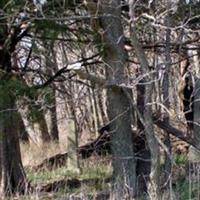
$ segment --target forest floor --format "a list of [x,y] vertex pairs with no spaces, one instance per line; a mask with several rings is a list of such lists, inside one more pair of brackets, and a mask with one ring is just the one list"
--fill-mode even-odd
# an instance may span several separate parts
[[[62,163],[62,165],[53,169],[46,168],[36,169],[35,167],[42,163],[46,159],[54,155],[66,153],[67,145],[66,141],[62,139],[60,144],[47,144],[42,146],[21,144],[21,149],[23,164],[25,168],[28,179],[33,187],[33,193],[22,196],[16,196],[10,199],[31,200],[95,200],[107,200],[111,186],[111,176],[112,172],[111,157],[109,156],[102,157],[98,156],[93,156],[87,159],[80,159],[81,173],[73,173],[67,170],[67,163]],[[191,184],[190,178],[187,174],[187,154],[184,149],[181,149],[185,144],[177,140],[173,140],[175,150],[173,157],[173,176],[172,184],[174,191],[178,196],[177,200],[200,199],[194,197],[200,196],[200,176],[196,184]],[[178,146],[180,146],[180,151],[179,150]]]
[[48,158],[57,154],[64,153],[66,148],[64,143],[59,144],[48,144],[41,147],[34,145],[30,146],[26,144],[21,144],[22,159],[26,172],[28,179],[34,187],[33,194],[17,197],[14,199],[19,199],[26,200],[31,199],[48,200],[52,199],[53,200],[76,200],[97,199],[102,200],[107,198],[110,187],[110,180],[112,172],[111,160],[110,156],[102,157],[97,156],[93,156],[88,159],[80,160],[81,172],[79,173],[73,173],[67,170],[67,163],[62,163],[62,167],[57,167],[53,169],[43,168],[37,170],[34,168],[44,161],[47,157]]
[[[30,180],[32,185],[34,186],[34,190],[32,194],[18,197],[15,197],[15,199],[29,200],[30,199],[37,200],[90,200],[94,199],[101,200],[108,199],[108,195],[110,188],[112,169],[111,162],[111,158],[108,156],[104,157],[94,156],[88,159],[79,161],[82,169],[80,174],[72,173],[66,169],[67,163],[61,165],[63,166],[50,170],[46,168],[35,170],[34,166],[38,166],[43,160],[52,156],[59,153],[64,153],[64,147],[60,146],[57,144],[49,144],[39,149],[37,146],[29,146],[27,145],[21,145],[23,162],[24,164],[28,179]],[[186,168],[187,158],[186,154],[175,154],[174,158],[173,169],[173,184],[174,190],[178,195],[180,200],[186,200],[191,199],[188,197],[192,195],[190,189],[190,184],[186,177]],[[194,187],[192,193],[197,192],[196,186]]]

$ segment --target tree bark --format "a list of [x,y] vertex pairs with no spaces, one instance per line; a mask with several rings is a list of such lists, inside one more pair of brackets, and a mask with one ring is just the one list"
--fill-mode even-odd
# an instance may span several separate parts
[[[163,98],[162,99],[164,107],[165,107],[168,111],[170,106],[169,97],[169,76],[171,64],[170,48],[171,34],[171,30],[168,28],[166,31],[166,39],[165,44],[166,42],[165,57],[165,71],[163,76],[162,89],[162,94]],[[168,152],[165,152],[164,174],[164,188],[170,192],[171,195],[172,191],[172,159],[172,151],[170,135],[168,132],[165,132],[164,139],[164,144],[166,145]],[[165,111],[164,112],[163,120],[165,123],[169,123],[169,113]],[[169,28],[170,22],[170,14],[168,14],[167,17],[166,22],[166,24]]]
[[159,145],[156,139],[154,134],[153,121],[151,104],[152,96],[153,86],[151,81],[153,80],[152,75],[150,71],[148,62],[145,54],[137,38],[135,26],[134,21],[134,2],[135,1],[131,0],[129,2],[130,11],[129,16],[130,14],[131,24],[131,31],[130,29],[131,35],[131,40],[135,50],[138,59],[140,64],[141,64],[141,69],[143,76],[144,74],[145,90],[145,99],[144,104],[145,102],[144,113],[144,117],[142,118],[144,127],[145,127],[145,133],[150,150],[151,154],[151,167],[150,180],[148,186],[148,192],[150,199],[155,200],[159,200],[160,198],[159,184],[160,180],[160,160]]
[[20,193],[25,192],[26,186],[26,178],[24,170],[22,164],[19,143],[19,139],[17,134],[16,123],[16,114],[15,99],[12,94],[9,87],[7,89],[5,84],[9,84],[9,80],[3,83],[0,83],[0,97],[1,95],[0,104],[0,135],[1,139],[0,140],[0,193],[1,197],[12,194],[16,192]]
[[[107,109],[108,117],[110,121],[111,145],[113,159],[112,163],[113,167],[113,189],[111,199],[120,200],[126,198],[131,198],[135,195],[136,171],[136,167],[134,155],[133,150],[132,138],[131,121],[131,116],[132,108],[128,99],[123,90],[119,88],[112,87],[107,90]],[[123,30],[121,20],[120,0],[101,0],[100,2],[101,10],[104,16],[101,20],[101,25],[104,31],[102,38],[102,42],[104,45],[104,53],[103,60],[106,66],[106,73],[108,81],[111,85],[116,83],[119,84],[123,82],[125,78],[125,74],[124,70],[126,65],[126,53],[124,50]]]
[[198,78],[195,83],[194,98],[194,139],[199,148],[200,148],[200,111],[199,113],[200,109],[200,79]]
[[[145,129],[143,124],[138,115],[137,116],[137,127],[138,133],[137,137],[138,143],[137,141],[135,145],[135,149],[137,160],[136,172],[137,174],[137,196],[141,196],[145,193],[147,193],[147,182],[149,181],[149,177],[151,165],[150,159],[151,159],[150,151],[145,134]],[[137,89],[137,105],[138,111],[142,117],[144,117],[145,99],[145,90],[144,81],[140,80],[136,87]],[[136,76],[138,77],[141,76],[141,70],[138,68]]]
[[[0,80],[0,197],[5,200],[5,196],[10,195],[17,192],[20,193],[24,193],[26,189],[26,177],[24,169],[22,164],[21,157],[19,142],[19,138],[17,134],[16,119],[16,111],[15,100],[16,85],[15,78],[12,77],[12,67],[11,57],[15,49],[16,45],[20,39],[20,37],[16,38],[21,30],[12,30],[13,34],[9,33],[10,29],[7,20],[10,18],[5,18],[4,11],[1,15],[0,24],[1,22],[0,41],[0,69],[1,73]],[[5,6],[3,1],[3,7]]]
[[[50,89],[50,102],[48,102],[50,107],[47,111],[46,117],[48,121],[47,123],[48,131],[48,132],[50,136],[50,140],[54,142],[58,142],[59,140],[59,134],[57,122],[57,113],[56,106],[57,108],[56,99],[56,83],[52,83]],[[46,66],[45,65],[46,69],[45,70],[49,77],[52,77],[55,72],[57,69],[56,54],[54,50],[54,45],[55,47],[54,41],[49,42],[45,41],[43,41],[43,43],[45,55],[44,61]]]

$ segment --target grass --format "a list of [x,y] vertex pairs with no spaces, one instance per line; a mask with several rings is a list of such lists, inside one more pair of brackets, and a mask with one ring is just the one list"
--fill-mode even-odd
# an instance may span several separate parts
[[[92,157],[92,158],[85,160],[81,160],[80,164],[81,166],[81,174],[71,172],[67,169],[67,165],[60,168],[57,168],[51,171],[47,170],[39,171],[35,172],[31,167],[37,165],[42,161],[48,157],[52,156],[58,153],[64,153],[66,148],[63,141],[62,145],[55,144],[51,144],[45,145],[39,148],[35,145],[27,146],[29,145],[21,145],[23,162],[26,167],[25,167],[28,178],[34,185],[44,185],[58,180],[62,180],[77,179],[81,181],[81,187],[75,189],[73,188],[61,188],[55,192],[49,193],[40,193],[36,190],[32,195],[20,197],[19,199],[25,200],[34,199],[43,200],[58,199],[64,196],[71,195],[71,194],[80,196],[82,194],[85,198],[82,199],[91,199],[100,191],[105,191],[110,189],[110,184],[105,180],[111,177],[112,171],[111,160],[109,157],[105,158]],[[188,162],[187,155],[183,154],[175,154],[174,157],[173,180],[175,193],[178,194],[180,200],[194,199],[198,200],[197,195],[200,190],[199,184],[194,184],[190,187],[190,183],[186,178],[185,164]],[[190,193],[189,186],[191,189],[192,188]]]
[[59,168],[57,168],[51,171],[47,170],[38,171],[34,171],[30,168],[26,168],[26,171],[28,179],[35,185],[43,185],[54,182],[54,181],[61,180],[77,179],[82,182],[81,183],[81,187],[76,189],[72,188],[61,188],[57,191],[56,191],[54,195],[60,196],[66,194],[82,194],[80,193],[86,194],[91,196],[95,194],[99,191],[106,190],[110,187],[108,182],[106,182],[106,179],[111,177],[112,172],[110,163],[110,159],[106,160],[100,159],[101,158],[96,159],[92,158],[92,159],[81,161],[81,167],[82,169],[80,174],[76,173],[73,173],[68,170],[66,166]]
[[178,178],[175,178],[174,183],[175,184],[174,189],[175,193],[178,194],[180,200],[199,200],[200,198],[200,177],[193,177],[197,180],[192,180],[193,178],[192,178],[187,174],[190,172],[186,172],[186,166],[189,161],[188,160],[188,156],[185,154],[178,154],[174,155],[174,160],[176,165],[174,169],[173,168],[174,178],[175,176]]
[[188,160],[188,156],[185,154],[175,154],[174,156],[174,160],[175,164],[180,165],[185,165]]
[[50,171],[48,169],[44,170],[38,171],[33,170],[33,167],[41,163],[45,159],[59,153],[65,153],[67,148],[67,142],[64,140],[60,140],[63,141],[59,144],[45,144],[41,146],[38,146],[34,144],[29,145],[25,144],[21,144],[22,161],[25,168],[28,180],[30,180],[33,185],[43,186],[49,183],[52,183],[56,181],[63,180],[77,179],[81,181],[81,187],[76,189],[72,188],[61,188],[55,192],[49,193],[38,192],[36,189],[31,195],[21,196],[15,199],[29,200],[33,199],[35,200],[58,199],[63,196],[70,195],[74,195],[78,194],[78,196],[82,195],[86,195],[85,199],[93,199],[94,195],[98,192],[104,190],[108,190],[110,186],[105,180],[110,177],[112,173],[112,169],[109,157],[105,158],[99,158],[92,157],[89,159],[80,161],[81,169],[81,174],[71,172],[67,169],[67,165],[59,168],[55,168],[54,170]]
[[37,171],[33,171],[31,167],[26,167],[26,172],[29,179],[29,180],[39,182],[50,181],[58,179],[66,178],[77,178],[81,180],[88,179],[101,179],[102,177],[107,178],[110,176],[111,176],[111,167],[109,159],[108,161],[102,160],[97,158],[96,160],[89,160],[81,161],[81,172],[80,174],[76,173],[72,173],[72,172],[68,170],[66,166],[60,167],[62,168],[57,168],[51,171],[47,170]]
[[178,181],[174,189],[175,189],[176,193],[179,194],[179,199],[182,200],[199,200],[200,196],[199,197],[200,193],[200,183],[193,183],[191,186],[191,182],[190,184],[189,180],[181,180],[183,181]]

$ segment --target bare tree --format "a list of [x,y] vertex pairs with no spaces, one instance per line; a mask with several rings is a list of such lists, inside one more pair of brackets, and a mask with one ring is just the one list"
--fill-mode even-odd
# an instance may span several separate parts
[[120,0],[115,0],[108,1],[102,0],[100,3],[101,9],[100,13],[104,15],[101,20],[101,24],[104,31],[102,38],[102,42],[104,45],[104,52],[103,61],[105,64],[106,70],[106,74],[110,87],[107,91],[107,109],[108,115],[110,122],[110,129],[112,150],[113,160],[113,184],[112,199],[122,199],[127,197],[131,198],[136,191],[134,191],[136,182],[135,161],[133,150],[132,138],[131,121],[131,113],[132,109],[129,100],[123,90],[123,89],[112,87],[113,84],[118,84],[122,83],[125,79],[125,75],[124,70],[125,70],[127,55],[123,48],[124,42],[124,37],[121,19]]
[[129,4],[130,9],[131,29],[131,39],[133,46],[134,46],[137,57],[141,65],[141,68],[142,74],[146,77],[143,79],[145,83],[145,96],[144,105],[145,103],[144,113],[143,124],[145,128],[145,132],[148,144],[150,149],[151,155],[151,168],[150,179],[148,187],[148,190],[150,198],[156,200],[160,198],[159,186],[160,176],[160,157],[158,141],[156,139],[154,132],[152,116],[151,101],[153,88],[151,87],[153,86],[151,81],[153,80],[152,74],[150,71],[148,62],[145,54],[137,38],[135,26],[134,21],[135,16],[134,15],[134,1],[131,0]]

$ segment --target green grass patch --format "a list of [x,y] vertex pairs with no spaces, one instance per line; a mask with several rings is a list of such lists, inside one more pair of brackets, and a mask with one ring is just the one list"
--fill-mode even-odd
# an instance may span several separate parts
[[179,199],[182,200],[187,200],[191,199],[195,200],[199,199],[200,191],[200,183],[190,183],[189,180],[181,180],[183,181],[178,181],[176,184],[176,185],[174,189],[177,194],[179,194]]
[[188,156],[185,154],[175,154],[174,156],[174,160],[175,164],[180,165],[186,164],[186,163],[188,160]]
[[112,168],[109,160],[106,164],[104,160],[104,162],[101,162],[101,160],[82,160],[80,164],[81,164],[81,172],[80,174],[76,173],[73,173],[66,168],[68,167],[54,168],[56,169],[50,171],[48,170],[35,171],[31,170],[31,168],[26,169],[27,176],[30,181],[34,184],[46,184],[51,183],[55,181],[64,179],[66,180],[73,179],[77,179],[81,181],[81,188],[72,189],[68,188],[62,188],[57,192],[61,194],[68,193],[78,193],[83,191],[87,193],[88,194],[93,194],[97,191],[102,191],[100,190],[108,189],[108,182],[106,182],[107,179],[111,177],[112,172]]

